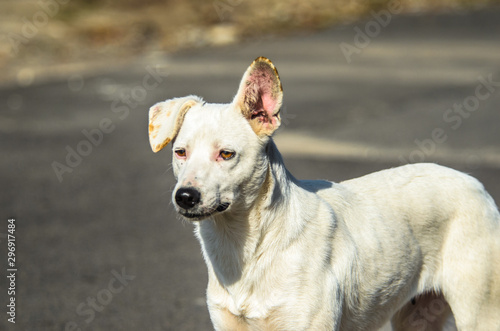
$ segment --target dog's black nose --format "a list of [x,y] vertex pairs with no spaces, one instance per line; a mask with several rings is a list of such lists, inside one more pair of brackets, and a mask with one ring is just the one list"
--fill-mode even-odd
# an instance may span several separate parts
[[193,207],[199,203],[201,199],[201,195],[199,191],[193,188],[181,188],[179,189],[178,189],[175,196],[175,200],[178,206],[185,209],[189,209]]

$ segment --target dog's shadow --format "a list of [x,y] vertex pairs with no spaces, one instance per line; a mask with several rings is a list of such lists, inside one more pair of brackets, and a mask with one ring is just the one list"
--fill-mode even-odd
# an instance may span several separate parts
[[323,190],[332,188],[335,184],[335,183],[325,180],[300,180],[299,183],[300,186],[309,192],[317,194],[318,192]]

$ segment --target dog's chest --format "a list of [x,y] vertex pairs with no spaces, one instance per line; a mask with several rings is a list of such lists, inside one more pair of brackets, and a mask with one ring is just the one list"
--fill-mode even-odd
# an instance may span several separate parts
[[291,316],[285,316],[286,310],[278,303],[273,304],[269,299],[264,299],[258,300],[255,296],[251,295],[245,299],[241,297],[234,297],[228,296],[218,298],[221,304],[211,305],[210,310],[213,321],[217,321],[218,327],[215,328],[218,330],[274,330],[281,329],[282,322],[291,320]]
[[220,328],[224,330],[258,330],[268,330],[281,329],[277,326],[283,322],[293,320],[292,316],[284,316],[294,310],[287,306],[295,300],[289,297],[291,293],[289,289],[285,291],[286,287],[279,280],[277,283],[263,277],[252,277],[250,280],[246,274],[247,277],[243,277],[237,282],[229,286],[223,287],[216,281],[210,280],[207,293],[208,297],[208,302],[211,315],[217,315],[232,326],[229,328]]
[[241,318],[256,320],[261,320],[267,318],[276,307],[282,306],[283,302],[283,299],[278,299],[276,294],[270,293],[265,289],[261,289],[259,284],[251,283],[246,284],[237,283],[224,289],[219,286],[209,286],[208,292],[209,302],[218,307],[225,309],[234,316]]

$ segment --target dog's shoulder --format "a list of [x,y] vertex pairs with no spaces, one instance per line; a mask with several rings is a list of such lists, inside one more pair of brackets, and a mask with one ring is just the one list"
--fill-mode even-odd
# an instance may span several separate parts
[[348,206],[354,204],[357,199],[356,194],[344,185],[330,181],[324,180],[302,180],[298,182],[302,188],[314,194],[327,204],[337,212],[345,210],[350,207]]

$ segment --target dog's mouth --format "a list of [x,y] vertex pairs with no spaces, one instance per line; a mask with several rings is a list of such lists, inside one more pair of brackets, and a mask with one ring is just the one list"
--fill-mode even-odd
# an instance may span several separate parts
[[225,211],[230,205],[230,203],[221,203],[215,208],[211,209],[207,212],[202,212],[198,213],[183,209],[180,209],[179,212],[181,215],[187,218],[195,220],[201,220],[209,217],[217,213],[219,213]]

